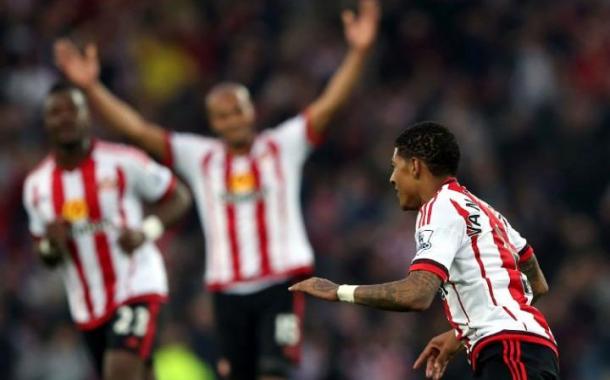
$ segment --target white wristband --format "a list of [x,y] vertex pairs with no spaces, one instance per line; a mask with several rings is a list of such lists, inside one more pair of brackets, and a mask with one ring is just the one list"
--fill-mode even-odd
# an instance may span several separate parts
[[42,256],[47,256],[51,255],[52,251],[51,246],[49,239],[45,238],[42,238],[38,243],[38,247],[39,251]]
[[149,215],[151,216],[146,217],[142,224],[141,230],[149,241],[154,241],[161,237],[165,230],[164,226],[162,222],[158,216],[154,215]]
[[358,286],[356,285],[340,285],[337,290],[337,296],[339,300],[343,302],[354,303],[355,301],[355,291]]

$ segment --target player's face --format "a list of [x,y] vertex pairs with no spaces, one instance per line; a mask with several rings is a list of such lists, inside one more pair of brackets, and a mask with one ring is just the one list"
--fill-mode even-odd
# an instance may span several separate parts
[[254,108],[248,96],[237,91],[225,91],[214,95],[208,100],[207,105],[208,116],[212,129],[224,140],[230,145],[240,147],[251,143],[254,135],[253,127],[254,123]]
[[46,100],[44,111],[44,126],[53,145],[71,145],[79,143],[85,139],[89,134],[90,119],[84,95],[80,92],[76,90],[67,90],[49,95]]
[[406,160],[397,154],[397,150],[395,148],[392,158],[392,162],[393,170],[390,178],[390,182],[393,186],[396,192],[400,206],[404,210],[416,210],[420,207],[417,194],[416,185],[416,181],[413,168],[413,164],[410,160]]

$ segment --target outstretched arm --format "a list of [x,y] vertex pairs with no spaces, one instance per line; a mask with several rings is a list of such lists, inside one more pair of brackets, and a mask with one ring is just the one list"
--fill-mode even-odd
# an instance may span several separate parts
[[54,44],[54,51],[56,64],[66,77],[85,92],[91,104],[99,113],[105,122],[115,131],[125,136],[150,154],[164,162],[166,158],[165,133],[162,128],[145,120],[137,111],[111,93],[99,80],[99,62],[95,45],[89,43],[85,48],[84,53],[79,50],[74,43],[66,39],[61,39]]
[[354,286],[342,285],[341,289],[337,284],[325,279],[314,277],[298,283],[290,287],[289,291],[300,291],[315,297],[330,301],[337,301],[341,300],[351,302],[378,309],[397,311],[422,311],[428,309],[441,284],[440,278],[430,272],[422,271],[413,271],[404,279],[383,284]]
[[312,127],[318,134],[323,133],[331,118],[345,102],[352,91],[363,70],[364,65],[372,45],[376,37],[380,14],[378,0],[360,0],[358,15],[348,10],[344,11],[342,15],[346,39],[349,45],[349,50],[341,65],[333,76],[323,92],[308,108],[308,115]]
[[544,275],[539,265],[535,255],[532,254],[530,258],[519,264],[520,271],[526,275],[531,286],[532,286],[533,298],[532,303],[534,303],[542,296],[548,293],[549,287],[546,280]]

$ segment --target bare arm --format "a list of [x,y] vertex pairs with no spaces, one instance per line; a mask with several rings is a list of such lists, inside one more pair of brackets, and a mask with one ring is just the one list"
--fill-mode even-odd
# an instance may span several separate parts
[[308,115],[312,128],[318,133],[322,133],[332,117],[345,102],[353,90],[362,72],[371,47],[376,37],[380,11],[377,0],[360,0],[358,18],[352,11],[345,11],[342,15],[346,38],[349,44],[349,50],[341,65],[333,76],[323,92],[308,108]]
[[150,154],[165,162],[165,133],[162,128],[145,120],[140,114],[129,105],[118,98],[107,89],[99,80],[99,63],[96,47],[92,44],[87,45],[83,54],[70,40],[62,39],[55,42],[54,51],[56,64],[66,77],[85,92],[91,104],[99,113],[107,125],[115,131],[125,136]]
[[[192,204],[192,198],[186,186],[180,181],[176,179],[176,187],[168,198],[154,204],[150,213],[147,218],[152,216],[158,219],[163,228],[172,226],[183,216]],[[125,228],[119,237],[118,243],[125,252],[132,253],[146,241],[147,237],[143,228],[140,230]]]
[[[441,284],[441,280],[434,274],[423,271],[413,271],[406,278],[398,281],[375,285],[361,285],[356,288],[354,295],[355,303],[378,309],[397,311],[422,311],[427,309],[430,305]],[[314,277],[296,284],[289,288],[290,291],[300,291],[315,297],[331,301],[338,301],[337,291],[339,286],[329,280]]]
[[532,255],[532,257],[526,261],[519,264],[519,268],[527,277],[529,282],[532,287],[533,295],[533,299],[532,303],[534,303],[542,296],[548,293],[549,287],[546,280],[544,275],[539,265],[535,255]]

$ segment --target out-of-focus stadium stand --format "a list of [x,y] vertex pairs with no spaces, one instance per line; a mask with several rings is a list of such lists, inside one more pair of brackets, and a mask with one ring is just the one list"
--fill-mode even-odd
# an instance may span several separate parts
[[[537,1],[415,1],[385,0],[381,34],[365,80],[336,121],[325,143],[307,163],[303,198],[309,234],[317,252],[317,273],[347,283],[371,283],[403,277],[413,254],[413,215],[400,212],[388,183],[393,137],[411,121],[435,118],[448,124],[458,136],[464,156],[460,171],[461,182],[502,211],[531,242],[549,279],[551,292],[540,303],[560,344],[562,373],[564,380],[610,380],[610,102],[610,4],[606,1],[541,0]],[[42,268],[31,250],[20,193],[25,173],[46,153],[40,118],[41,101],[57,74],[52,65],[51,44],[56,37],[68,35],[79,41],[97,40],[103,59],[103,81],[150,118],[170,128],[207,133],[207,125],[200,111],[201,96],[212,83],[225,79],[243,82],[253,91],[261,129],[291,115],[307,105],[338,64],[345,47],[337,12],[346,3],[317,0],[159,0],[0,0],[0,309],[0,378],[24,380],[72,380],[93,379],[80,337],[69,322],[63,290],[57,275]],[[437,304],[423,316],[371,311],[351,306],[308,301],[301,366],[294,379],[422,379],[424,374],[409,369],[427,339],[448,327]],[[161,339],[163,362],[182,359],[186,370],[208,379],[215,355],[209,297],[202,290],[203,243],[195,213],[162,241],[170,274],[172,298]],[[451,365],[446,379],[467,379],[467,363],[461,356]]]

